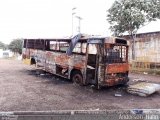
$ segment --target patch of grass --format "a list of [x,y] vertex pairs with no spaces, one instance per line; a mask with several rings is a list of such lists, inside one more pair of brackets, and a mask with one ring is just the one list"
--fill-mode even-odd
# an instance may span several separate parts
[[131,73],[132,72],[139,73],[144,73],[144,72],[149,74],[156,75],[160,75],[160,69],[152,69],[138,68],[130,68]]

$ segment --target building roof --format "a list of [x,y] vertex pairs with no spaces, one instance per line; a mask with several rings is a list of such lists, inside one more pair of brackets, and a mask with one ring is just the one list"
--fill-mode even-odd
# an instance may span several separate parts
[[[159,36],[160,38],[160,31],[154,31],[156,32],[152,32],[142,33],[137,33],[136,36],[138,38],[151,37],[155,36]],[[131,39],[131,36],[129,35],[123,35],[125,36],[120,36],[127,39]]]

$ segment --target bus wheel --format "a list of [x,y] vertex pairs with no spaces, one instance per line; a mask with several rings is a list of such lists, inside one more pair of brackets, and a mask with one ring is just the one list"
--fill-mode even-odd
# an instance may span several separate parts
[[71,80],[75,83],[73,84],[83,85],[83,78],[81,74],[82,73],[78,71],[74,71],[71,77]]

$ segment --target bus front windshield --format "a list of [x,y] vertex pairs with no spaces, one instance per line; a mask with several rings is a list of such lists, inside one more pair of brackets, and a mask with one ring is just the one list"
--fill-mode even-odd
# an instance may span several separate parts
[[106,51],[105,55],[105,59],[106,63],[123,63],[127,62],[127,46],[119,44],[106,44],[105,49],[105,53]]

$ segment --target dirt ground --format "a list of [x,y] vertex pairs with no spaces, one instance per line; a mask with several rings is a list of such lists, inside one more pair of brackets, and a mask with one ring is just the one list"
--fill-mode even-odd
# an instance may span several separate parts
[[[141,97],[129,94],[126,92],[124,87],[120,86],[118,87],[104,88],[100,90],[92,90],[89,86],[85,87],[75,86],[71,81],[48,74],[43,74],[39,75],[40,70],[38,70],[33,66],[24,65],[21,61],[13,60],[8,60],[0,59],[0,111],[33,111],[66,110],[93,110],[97,109],[101,110],[118,109],[128,109],[141,108],[145,109],[150,108],[155,109],[160,108],[160,94],[159,92],[147,97]],[[156,76],[140,74],[130,73],[129,78],[131,83],[133,79],[138,78],[149,81],[154,81],[152,82],[160,83],[160,76]],[[115,97],[115,93],[120,92],[123,95],[120,97]]]

